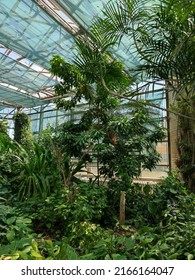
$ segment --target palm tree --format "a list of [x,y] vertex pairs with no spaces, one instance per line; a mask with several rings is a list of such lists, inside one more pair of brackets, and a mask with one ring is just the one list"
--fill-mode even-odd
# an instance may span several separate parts
[[110,1],[103,11],[104,17],[97,19],[92,28],[92,34],[94,34],[94,38],[104,38],[104,43],[110,50],[112,45],[120,44],[126,42],[127,54],[130,60],[132,53],[136,48],[136,56],[140,63],[134,70],[144,79],[150,78],[154,81],[164,80],[167,86],[167,91],[169,96],[174,102],[174,106],[167,108],[178,116],[178,150],[180,158],[177,163],[180,170],[191,191],[195,192],[195,127],[194,123],[195,119],[195,44],[195,2],[192,0],[155,0],[151,1],[141,0],[122,0],[116,2]]

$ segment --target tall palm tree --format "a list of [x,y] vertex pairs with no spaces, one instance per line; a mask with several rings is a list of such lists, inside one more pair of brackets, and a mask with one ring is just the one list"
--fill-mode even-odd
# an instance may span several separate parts
[[104,18],[98,18],[92,28],[92,33],[96,39],[98,36],[104,39],[104,44],[111,49],[111,46],[125,41],[127,45],[127,52],[130,60],[132,52],[135,48],[140,63],[134,70],[145,78],[152,78],[153,81],[163,80],[166,82],[168,94],[175,103],[172,110],[178,117],[178,150],[180,157],[177,163],[180,170],[191,191],[195,192],[195,93],[195,2],[192,0],[155,0],[151,1],[141,0],[122,0],[118,1],[110,1],[103,11]]

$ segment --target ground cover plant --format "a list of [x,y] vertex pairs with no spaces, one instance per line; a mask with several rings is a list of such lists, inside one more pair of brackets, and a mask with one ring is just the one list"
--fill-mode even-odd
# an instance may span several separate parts
[[[68,202],[65,196],[60,195],[58,200],[50,197],[42,201],[42,207],[34,201],[29,201],[20,208],[19,203],[16,199],[14,207],[10,206],[9,199],[5,200],[1,199],[1,242],[0,251],[1,259],[99,259],[103,260],[116,259],[194,259],[195,250],[194,245],[195,213],[194,209],[195,201],[194,194],[190,194],[180,181],[171,175],[161,185],[155,186],[146,186],[147,189],[151,188],[152,193],[140,188],[142,186],[133,186],[129,191],[129,195],[134,194],[133,200],[127,197],[127,209],[130,205],[132,210],[127,211],[126,222],[126,226],[121,226],[116,223],[117,216],[110,222],[109,226],[102,222],[101,217],[107,218],[102,209],[106,209],[105,202],[96,208],[97,203],[102,201],[102,193],[95,203],[90,206],[88,200],[90,196],[89,194],[86,200],[86,194],[78,194],[79,201],[75,201],[73,204]],[[3,199],[7,194],[1,188],[1,195]],[[140,201],[140,197],[142,198],[139,204],[135,202]],[[43,215],[45,219],[43,222]]]
[[[52,187],[43,197],[39,192],[30,192],[25,198],[20,196],[19,178],[13,180],[14,170],[10,169],[8,158],[14,155],[14,150],[19,157],[20,146],[7,136],[6,141],[10,142],[0,158],[2,167],[0,186],[0,205],[1,211],[0,218],[1,236],[0,253],[1,259],[30,259],[34,260],[65,259],[98,259],[102,260],[123,259],[195,259],[194,243],[195,215],[195,195],[189,192],[181,178],[177,173],[170,173],[167,178],[157,185],[143,185],[131,183],[126,191],[126,225],[120,226],[118,222],[119,193],[116,188],[121,189],[121,181],[116,180],[110,185],[98,184],[97,180],[90,180],[86,182],[79,181],[71,187],[64,188],[64,184]],[[44,141],[42,136],[42,142],[48,142],[48,130]],[[23,153],[23,146],[20,153]],[[56,176],[56,170],[53,175]]]

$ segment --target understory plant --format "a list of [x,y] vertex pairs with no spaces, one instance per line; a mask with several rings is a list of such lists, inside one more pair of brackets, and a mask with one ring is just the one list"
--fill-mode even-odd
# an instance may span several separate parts
[[[61,237],[65,235],[69,238],[72,231],[72,227],[76,228],[75,227],[81,223],[86,222],[95,223],[99,224],[100,223],[105,211],[107,203],[107,198],[105,194],[105,187],[92,183],[82,183],[78,186],[73,198],[72,190],[65,188],[59,188],[54,191],[44,199],[40,197],[33,198],[26,200],[23,204],[22,208],[26,210],[28,214],[32,219],[35,228],[38,233],[43,232],[52,236],[56,236]],[[37,210],[35,212],[35,206]]]
[[[195,259],[194,243],[195,221],[195,198],[194,194],[189,192],[177,174],[172,173],[161,184],[141,186],[137,184],[128,190],[126,200],[127,205],[126,222],[125,226],[112,225],[109,229],[101,220],[109,215],[106,208],[108,204],[105,198],[106,189],[97,185],[84,183],[77,189],[74,200],[71,200],[67,189],[57,190],[48,196],[45,200],[40,197],[32,197],[28,199],[21,204],[16,198],[11,197],[6,188],[1,188],[1,213],[0,217],[1,233],[0,255],[2,259],[30,259],[35,260],[54,259],[74,259],[123,260],[127,259],[142,260],[152,259],[159,260],[184,259]],[[11,200],[14,207],[10,205]]]
[[45,198],[50,194],[51,190],[60,187],[60,183],[59,174],[56,163],[55,159],[50,150],[46,147],[34,143],[32,146],[32,150],[30,151],[20,146],[19,151],[20,151],[19,155],[14,155],[15,160],[14,164],[15,170],[15,175],[13,179],[13,184],[17,185],[16,190],[21,200],[24,200],[30,197],[38,195]]
[[14,169],[13,165],[14,161],[14,154],[19,152],[18,151],[18,146],[16,142],[17,141],[12,140],[8,134],[9,125],[8,127],[6,120],[2,120],[4,121],[0,121],[0,171],[1,169],[0,176],[0,187],[7,187],[9,191],[9,188],[14,175]]

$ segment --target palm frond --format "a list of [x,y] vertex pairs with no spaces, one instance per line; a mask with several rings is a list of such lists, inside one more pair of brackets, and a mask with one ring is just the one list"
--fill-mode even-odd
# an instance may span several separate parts
[[103,11],[103,17],[97,19],[93,27],[92,32],[94,27],[100,31],[111,43],[116,43],[117,41],[119,45],[124,35],[129,35],[127,36],[131,37],[136,34],[135,33],[139,34],[140,32],[144,32],[141,27],[143,22],[144,22],[144,18],[148,18],[151,12],[151,6],[147,5],[148,1],[144,0],[133,0],[129,1],[125,0],[118,1],[115,3],[109,2]]

